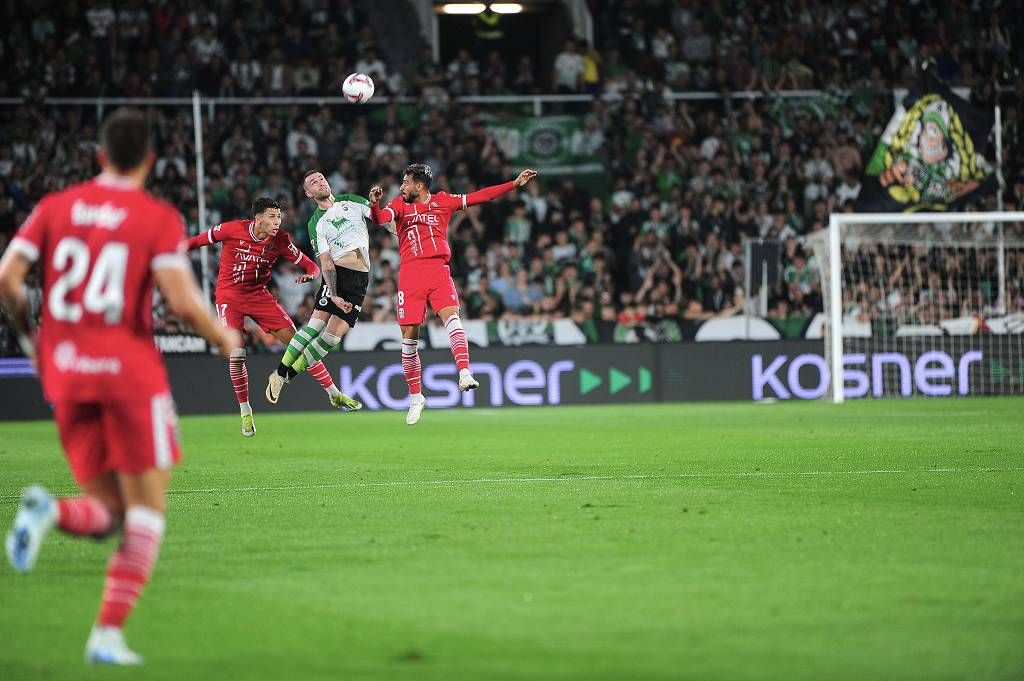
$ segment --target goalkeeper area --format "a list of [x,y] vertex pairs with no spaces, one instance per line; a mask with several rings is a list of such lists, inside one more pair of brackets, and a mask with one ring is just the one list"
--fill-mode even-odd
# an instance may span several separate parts
[[[839,409],[826,402],[436,410],[411,435],[394,413],[326,414],[262,415],[260,436],[239,446],[236,416],[182,418],[185,457],[172,482],[163,557],[126,633],[147,656],[145,679],[836,679],[1012,679],[1024,675],[1024,469],[1021,397],[937,400],[852,400]],[[52,533],[32,575],[0,570],[0,679],[107,679],[112,670],[82,667],[80,639],[97,608],[100,574],[111,547]],[[22,485],[37,481],[60,493],[73,490],[51,421],[3,424],[0,524],[9,526]]]
[[[815,233],[808,239],[821,272],[823,313],[820,333],[825,339],[826,366],[821,372],[835,378],[827,387],[834,402],[841,403],[845,398],[968,395],[1024,395],[1024,212],[967,212],[963,213],[873,214],[831,214],[828,230]],[[868,365],[870,373],[852,367]]]

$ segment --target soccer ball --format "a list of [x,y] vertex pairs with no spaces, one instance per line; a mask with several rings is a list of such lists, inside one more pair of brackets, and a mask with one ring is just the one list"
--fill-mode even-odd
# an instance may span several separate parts
[[362,104],[368,102],[372,97],[375,90],[373,81],[368,75],[360,73],[353,73],[348,76],[343,83],[342,88],[342,92],[345,98],[351,103]]

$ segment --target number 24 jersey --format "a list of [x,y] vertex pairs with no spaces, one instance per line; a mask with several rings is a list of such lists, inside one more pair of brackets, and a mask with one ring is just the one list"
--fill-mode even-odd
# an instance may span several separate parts
[[166,370],[152,336],[153,271],[163,268],[190,268],[189,262],[180,249],[185,230],[178,210],[116,176],[101,175],[92,180],[44,197],[12,240],[9,247],[40,266],[43,290],[42,311],[38,342],[38,364],[44,392],[50,401],[99,401],[140,399],[168,389]]

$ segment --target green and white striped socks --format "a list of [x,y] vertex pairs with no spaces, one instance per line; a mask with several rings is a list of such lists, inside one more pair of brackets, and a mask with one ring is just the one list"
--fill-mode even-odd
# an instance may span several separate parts
[[296,331],[287,348],[277,370],[278,374],[289,379],[307,367],[300,370],[293,366],[297,359],[301,357],[306,349],[326,327],[326,322],[318,319],[310,319],[306,325]]
[[317,337],[312,340],[301,353],[299,357],[292,362],[291,367],[295,372],[300,373],[304,371],[310,366],[315,364],[328,354],[336,349],[340,346],[341,338],[325,331]]

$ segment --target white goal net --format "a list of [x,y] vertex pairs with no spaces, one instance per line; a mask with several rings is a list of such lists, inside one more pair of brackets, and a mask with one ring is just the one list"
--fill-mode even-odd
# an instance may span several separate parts
[[828,381],[830,397],[837,403],[849,398],[1024,394],[1024,213],[880,214],[832,214],[829,229],[811,236],[809,240],[821,272],[826,363],[831,376],[842,379]]

